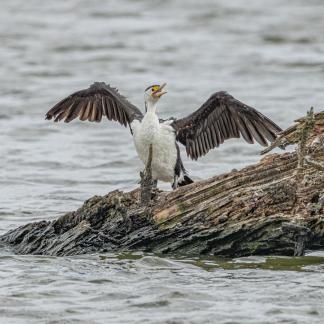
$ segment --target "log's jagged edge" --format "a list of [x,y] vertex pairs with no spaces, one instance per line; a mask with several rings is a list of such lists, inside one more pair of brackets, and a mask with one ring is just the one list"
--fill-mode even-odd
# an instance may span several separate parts
[[[116,190],[103,197],[96,196],[88,200],[77,211],[68,213],[52,222],[44,221],[28,224],[13,230],[0,237],[0,243],[8,244],[18,253],[27,254],[68,255],[109,251],[140,250],[160,253],[209,254],[233,257],[257,254],[302,255],[306,248],[324,248],[324,173],[318,166],[324,163],[324,145],[316,144],[303,149],[302,155],[296,152],[268,155],[257,164],[203,181],[199,181],[171,192],[158,192],[151,204],[141,204],[141,193],[138,189],[125,193]],[[316,162],[307,164],[307,159]]]

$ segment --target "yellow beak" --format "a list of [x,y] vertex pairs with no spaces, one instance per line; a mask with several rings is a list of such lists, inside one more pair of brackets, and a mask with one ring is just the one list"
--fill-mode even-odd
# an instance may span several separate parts
[[168,92],[163,90],[163,89],[166,85],[166,83],[162,84],[154,93],[153,91],[153,96],[156,97],[160,98],[163,95],[167,93]]

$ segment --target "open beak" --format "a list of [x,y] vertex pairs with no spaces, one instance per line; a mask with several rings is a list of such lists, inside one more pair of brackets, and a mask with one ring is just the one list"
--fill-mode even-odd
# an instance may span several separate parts
[[163,89],[166,85],[166,83],[162,84],[159,88],[159,89],[156,90],[153,94],[153,96],[160,98],[161,96],[167,93],[168,92],[163,90]]

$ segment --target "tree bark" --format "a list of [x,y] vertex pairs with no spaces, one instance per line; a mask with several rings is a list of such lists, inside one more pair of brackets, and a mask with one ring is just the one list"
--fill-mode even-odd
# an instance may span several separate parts
[[[269,155],[263,158],[259,163],[240,170],[221,175],[183,187],[171,192],[157,192],[153,200],[143,204],[143,195],[139,189],[126,193],[116,190],[103,197],[96,196],[86,201],[80,209],[66,214],[54,221],[43,221],[29,224],[10,231],[0,238],[0,242],[10,245],[17,254],[71,255],[98,252],[106,252],[130,250],[139,250],[158,253],[209,254],[230,257],[238,256],[275,254],[280,255],[303,255],[306,249],[324,248],[324,178],[323,165],[324,161],[323,132],[324,118],[316,120],[319,114],[308,115],[293,132],[297,132],[299,147],[295,152]],[[289,136],[283,137],[274,146],[286,146]]]

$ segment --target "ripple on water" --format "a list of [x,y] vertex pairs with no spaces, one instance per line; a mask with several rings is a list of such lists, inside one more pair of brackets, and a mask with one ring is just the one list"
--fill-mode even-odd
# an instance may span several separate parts
[[[34,0],[33,5],[23,0],[1,1],[0,20],[0,140],[0,233],[29,222],[43,219],[52,220],[67,211],[77,209],[85,199],[117,189],[129,190],[137,186],[142,165],[136,156],[129,131],[113,123],[105,122],[98,124],[77,122],[56,124],[44,120],[44,113],[60,99],[75,91],[86,87],[96,80],[116,85],[128,98],[143,110],[143,88],[157,82],[168,82],[168,92],[158,108],[161,117],[180,117],[190,113],[215,91],[226,90],[242,101],[261,110],[283,127],[302,115],[310,105],[320,110],[324,101],[323,82],[324,24],[323,15],[324,1],[300,1],[269,0],[266,7],[262,1],[250,1],[248,6],[242,1],[196,1],[164,0],[156,6],[150,1],[126,1]],[[0,247],[0,323],[238,323],[242,324],[279,323],[323,323],[323,251],[300,258],[254,257],[227,260],[211,257],[196,258],[180,256],[166,257],[133,253],[93,255],[61,258],[36,256],[15,256],[7,247]],[[233,139],[196,162],[189,160],[182,151],[185,166],[195,180],[202,179],[259,161],[260,148]],[[169,191],[170,185],[160,185]]]
[[[283,271],[281,263],[283,258],[261,258],[255,257],[231,260],[210,257],[195,260],[172,258],[167,259],[152,255],[143,255],[139,253],[97,255],[63,258],[35,256],[14,256],[8,252],[0,256],[0,275],[3,280],[0,288],[0,310],[6,318],[18,318],[25,313],[26,318],[37,320],[43,316],[52,320],[67,319],[74,313],[74,320],[86,321],[90,312],[94,312],[99,322],[113,313],[118,315],[119,320],[141,322],[150,313],[152,322],[158,317],[165,320],[179,317],[182,321],[191,320],[199,322],[206,320],[212,312],[216,321],[223,323],[224,316],[234,322],[239,320],[241,311],[245,310],[244,322],[252,324],[254,316],[274,322],[282,318],[287,318],[287,311],[294,309],[296,319],[312,317],[315,323],[323,314],[321,302],[323,288],[318,283],[323,272],[316,266],[324,264],[324,254],[300,258],[299,265],[312,265],[315,269],[306,276],[302,269],[295,270],[296,258],[284,258],[286,264],[292,264]],[[278,268],[275,272],[259,268],[257,264],[265,264],[277,262]],[[13,266],[16,272],[15,278],[11,276]],[[239,269],[232,266],[238,263],[242,264]],[[236,310],[229,316],[228,309]],[[137,309],[135,317],[129,317]],[[209,267],[202,266],[208,261]],[[210,267],[213,262],[215,267]]]

